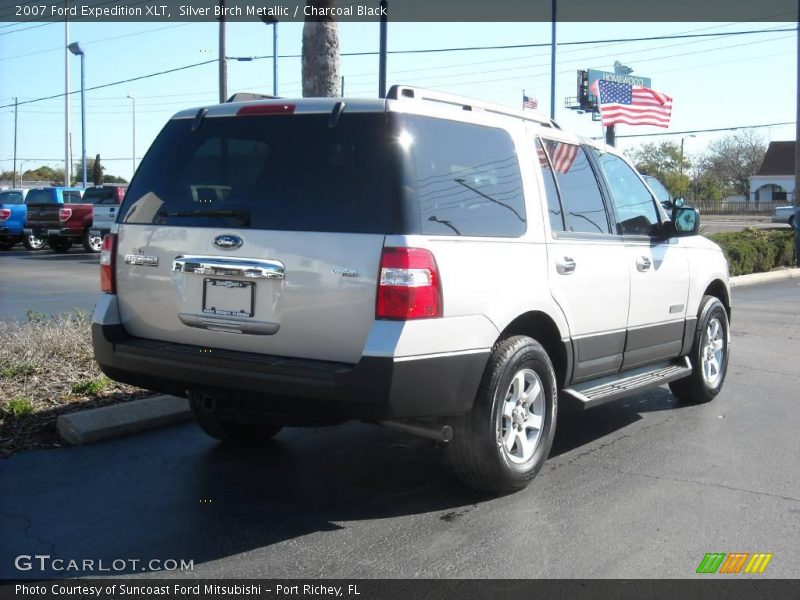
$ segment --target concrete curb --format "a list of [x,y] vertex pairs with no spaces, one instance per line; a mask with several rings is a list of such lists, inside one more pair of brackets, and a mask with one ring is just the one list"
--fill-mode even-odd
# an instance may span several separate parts
[[67,443],[73,445],[81,445],[124,435],[140,432],[183,422],[191,419],[192,415],[187,399],[163,395],[128,402],[59,416],[57,420],[57,429],[61,438]]
[[776,281],[787,279],[800,278],[800,268],[787,268],[781,270],[730,277],[730,287],[738,287]]

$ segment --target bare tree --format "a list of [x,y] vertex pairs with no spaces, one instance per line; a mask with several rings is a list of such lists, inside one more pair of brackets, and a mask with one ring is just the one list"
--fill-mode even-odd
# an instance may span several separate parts
[[302,45],[302,89],[303,97],[331,97],[340,95],[339,54],[340,50],[337,24],[333,17],[324,13],[335,6],[335,0],[307,0],[306,5],[312,9],[317,11],[317,15],[306,16],[303,30]]
[[701,172],[707,177],[717,182],[721,187],[731,189],[740,195],[748,196],[750,187],[749,180],[759,169],[766,151],[766,146],[763,140],[753,129],[735,132],[711,143],[701,162]]

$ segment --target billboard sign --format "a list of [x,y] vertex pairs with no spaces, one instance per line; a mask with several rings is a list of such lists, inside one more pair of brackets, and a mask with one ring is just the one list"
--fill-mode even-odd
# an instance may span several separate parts
[[617,74],[610,72],[593,69],[588,69],[588,85],[590,86],[595,82],[599,80],[604,80],[636,86],[651,88],[651,78],[647,77],[642,77],[630,74]]

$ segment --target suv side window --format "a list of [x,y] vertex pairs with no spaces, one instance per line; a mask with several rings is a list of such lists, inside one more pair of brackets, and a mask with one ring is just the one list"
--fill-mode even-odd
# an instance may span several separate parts
[[610,225],[598,183],[585,152],[581,146],[550,140],[544,140],[557,181],[564,213],[565,228],[567,232],[601,233],[606,234],[610,233]]
[[593,150],[602,171],[608,184],[618,223],[619,233],[623,235],[651,235],[654,226],[659,224],[658,214],[654,199],[645,185],[639,178],[633,169],[622,159],[614,154]]
[[542,171],[546,197],[548,206],[548,213],[552,232],[565,231],[563,212],[553,171],[548,157],[541,141],[538,139],[535,141],[538,161]]
[[502,129],[429,117],[404,115],[400,127],[401,144],[409,150],[415,172],[416,194],[420,208],[422,233],[432,235],[451,235],[501,237],[519,237],[526,231],[526,216],[519,162],[513,141],[508,132]]

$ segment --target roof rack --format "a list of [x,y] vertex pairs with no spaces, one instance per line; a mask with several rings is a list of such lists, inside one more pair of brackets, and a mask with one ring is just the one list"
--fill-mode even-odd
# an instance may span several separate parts
[[388,92],[386,99],[436,102],[453,106],[457,106],[466,111],[481,110],[487,112],[535,122],[550,127],[561,129],[555,121],[539,113],[514,109],[503,105],[486,102],[452,94],[416,87],[401,85],[393,85]]
[[247,101],[258,100],[277,99],[281,98],[277,96],[267,95],[257,93],[243,92],[235,93],[226,100],[226,103],[240,102]]

